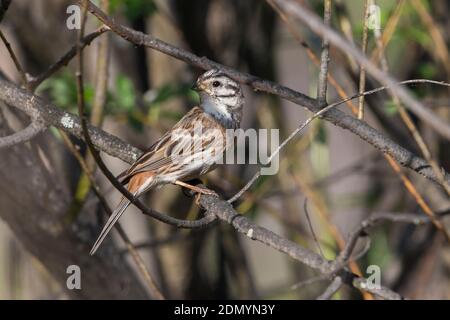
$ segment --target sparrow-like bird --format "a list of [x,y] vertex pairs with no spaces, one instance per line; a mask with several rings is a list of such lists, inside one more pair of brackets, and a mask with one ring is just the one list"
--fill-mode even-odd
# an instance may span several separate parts
[[[244,100],[242,89],[238,83],[219,70],[213,69],[206,72],[199,77],[193,87],[198,93],[200,97],[200,105],[193,108],[169,131],[157,141],[128,169],[118,176],[119,181],[127,186],[130,193],[137,197],[149,190],[170,183],[179,185],[193,190],[199,193],[211,193],[204,189],[192,186],[184,182],[198,177],[214,169],[217,164],[217,160],[222,158],[223,153],[231,144],[231,140],[227,139],[226,130],[239,128],[242,115]],[[90,255],[95,253],[109,232],[125,211],[130,204],[129,200],[123,197],[119,204],[110,217],[92,248]]]

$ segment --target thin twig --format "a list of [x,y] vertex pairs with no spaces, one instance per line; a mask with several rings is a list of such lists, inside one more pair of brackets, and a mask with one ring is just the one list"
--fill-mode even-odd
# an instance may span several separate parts
[[325,256],[317,237],[313,227],[311,219],[309,214],[307,205],[308,201],[308,198],[305,198],[304,205],[304,209],[305,215],[307,219],[308,225],[310,229],[314,241],[318,250],[321,255],[321,256],[325,258]]
[[[317,210],[318,215],[322,220],[326,222],[326,226],[330,234],[334,240],[339,250],[343,249],[345,245],[345,241],[343,236],[339,229],[331,220],[330,215],[327,209],[325,204],[320,201],[317,197],[315,192],[309,185],[305,183],[294,174],[292,174],[293,181],[298,186],[298,190],[305,194],[306,197],[312,201]],[[349,266],[352,272],[358,276],[362,276],[362,272],[359,266],[355,261],[350,261]],[[373,300],[373,296],[366,292],[362,291],[363,296],[365,300]]]
[[28,86],[28,83],[26,74],[19,60],[15,54],[10,44],[1,30],[0,31],[0,37],[12,59],[21,79],[23,86],[26,87]]
[[[32,77],[33,76],[28,77],[28,81],[30,89],[33,90],[39,86],[42,82],[50,77],[58,71],[63,67],[67,65],[75,56],[77,51],[76,45],[74,45],[62,56],[53,64],[39,75]],[[82,38],[82,47],[83,49],[91,43],[95,39],[102,34],[108,31],[109,28],[102,26],[95,31]]]
[[[422,214],[411,213],[383,212],[381,213],[375,213],[358,224],[349,234],[346,244],[335,261],[339,263],[341,267],[350,260],[353,251],[356,246],[358,239],[369,232],[369,230],[385,222],[406,223],[417,225],[422,225],[432,223],[432,220],[428,217]],[[450,212],[450,208],[436,212],[436,216],[442,217],[447,216]],[[351,260],[358,259],[356,258]]]
[[[363,36],[361,50],[365,56],[367,50],[368,34],[369,7],[369,0],[365,0],[364,5],[364,11],[363,32]],[[360,67],[359,88],[359,92],[361,93],[365,91],[366,76],[364,67],[362,64]],[[364,96],[360,96],[358,103],[358,119],[362,120],[364,117]]]
[[319,296],[318,296],[316,300],[327,300],[331,299],[334,294],[342,287],[343,283],[342,279],[340,276],[336,276],[332,281],[330,284],[323,293]]
[[[83,69],[82,40],[84,31],[87,9],[86,5],[87,1],[85,0],[84,3],[81,21],[81,28],[78,34],[77,50],[78,66],[76,75],[77,81],[77,90],[78,110],[86,143],[89,149],[93,154],[97,153],[96,148],[92,145],[88,130],[86,123],[86,117],[84,113],[84,99],[83,76]],[[150,274],[144,264],[142,259],[132,245],[128,238],[125,237],[126,246],[128,247],[133,258],[152,292],[152,295],[157,299],[164,299],[164,297]],[[95,158],[96,162],[99,159]]]
[[[328,67],[330,59],[329,56],[329,42],[327,38],[328,37],[324,37],[322,43],[320,70],[318,81],[317,96],[317,102],[320,107],[327,105],[327,83]],[[331,0],[324,0],[324,24],[330,27],[331,23]]]
[[322,276],[319,276],[307,279],[299,282],[291,286],[290,289],[293,290],[299,289],[306,286],[316,282],[328,280],[329,279],[325,276],[321,275]]

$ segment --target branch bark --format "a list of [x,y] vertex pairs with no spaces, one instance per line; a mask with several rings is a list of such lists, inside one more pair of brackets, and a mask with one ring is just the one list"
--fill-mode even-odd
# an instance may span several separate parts
[[10,147],[17,144],[23,143],[32,139],[40,133],[46,128],[45,124],[38,120],[33,120],[27,127],[20,131],[5,137],[0,137],[0,148]]

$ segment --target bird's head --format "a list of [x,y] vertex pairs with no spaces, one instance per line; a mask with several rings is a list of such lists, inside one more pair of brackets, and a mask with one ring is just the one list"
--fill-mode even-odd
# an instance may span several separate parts
[[240,84],[220,70],[216,69],[212,69],[199,76],[199,77],[193,87],[194,90],[197,91],[200,97],[200,106],[207,112],[214,116],[233,120],[239,123],[242,116],[242,109],[244,102],[243,92]]

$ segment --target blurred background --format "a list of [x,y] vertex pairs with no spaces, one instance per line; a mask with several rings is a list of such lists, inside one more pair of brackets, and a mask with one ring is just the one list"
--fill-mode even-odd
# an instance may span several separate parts
[[[0,151],[0,299],[53,299],[148,298],[148,291],[117,232],[112,232],[95,257],[88,257],[89,249],[105,221],[105,216],[88,180],[57,129],[51,127],[29,143]],[[321,120],[316,120],[281,152],[279,173],[273,176],[262,176],[235,206],[237,211],[265,227],[317,252],[317,247],[306,217],[305,204],[325,258],[333,259],[350,231],[369,215],[388,212],[423,213],[399,177],[380,152],[352,134]],[[285,21],[268,1],[256,0],[103,0],[95,2],[119,22],[172,44],[245,72],[275,81],[315,98],[319,71],[313,56],[320,57],[321,39],[291,19]],[[283,254],[240,235],[230,226],[222,223],[200,230],[178,230],[147,217],[131,206],[121,223],[166,297],[181,299],[311,299],[320,294],[329,283],[315,278],[319,275]],[[190,86],[202,71],[150,49],[135,46],[112,33],[104,33],[85,49],[85,97],[91,122],[141,149],[148,147],[199,101]],[[368,32],[367,55],[379,65],[385,60],[390,73],[400,80],[419,78],[450,81],[449,33],[450,27],[450,3],[445,0],[377,1],[381,15],[381,30]],[[434,226],[386,223],[370,231],[370,248],[351,268],[367,276],[366,269],[371,265],[380,266],[382,284],[412,299],[450,299],[450,249]],[[27,73],[37,76],[62,55],[76,42],[76,31],[66,29],[67,8],[74,1],[56,0],[13,0],[0,26]],[[245,87],[246,103],[242,128],[279,128],[282,140],[311,114],[299,106]],[[419,156],[420,150],[401,118],[394,100],[386,91],[366,98],[366,122]],[[77,114],[75,60],[42,83],[35,92],[62,109]],[[148,193],[144,198],[150,207],[179,218],[194,219],[201,216],[198,206],[177,187],[168,186]],[[360,47],[364,22],[364,1],[334,0],[332,12],[332,26]],[[259,168],[255,165],[226,165],[205,176],[202,182],[225,198],[232,196]],[[351,58],[331,46],[330,73],[348,96],[358,92],[359,68]],[[449,88],[418,84],[411,88],[417,98],[442,118],[450,121]],[[449,197],[440,187],[411,171],[402,170],[433,210],[444,211],[450,208]],[[435,160],[449,172],[450,168],[450,143],[411,115]],[[28,119],[15,109],[1,103],[0,135],[23,128]],[[19,84],[20,78],[5,47],[0,44],[0,68],[7,78]],[[82,290],[66,290],[66,268],[73,263],[81,266]],[[104,62],[102,50],[106,50],[108,69],[107,93],[103,100],[97,96],[99,65]],[[119,201],[119,195],[98,170],[94,174],[112,207]],[[335,295],[335,299],[367,299],[359,291],[345,287]],[[129,166],[118,159],[102,154],[109,168],[117,174]],[[323,1],[297,1],[323,16]],[[342,100],[335,86],[329,83],[328,102]],[[70,136],[91,166],[95,167],[82,142]],[[97,19],[89,15],[86,34],[100,27]],[[366,90],[378,85],[367,75]],[[342,105],[339,109],[352,114],[352,105]]]

